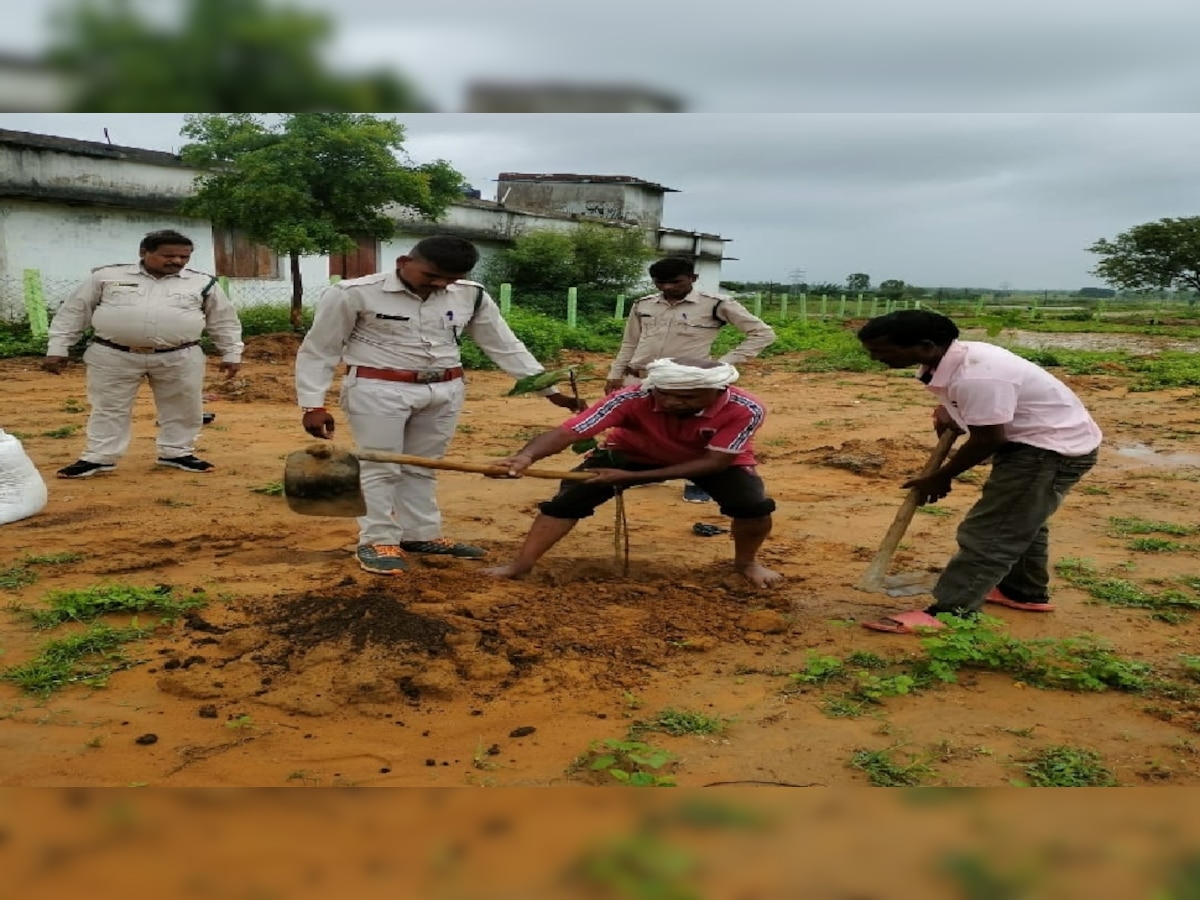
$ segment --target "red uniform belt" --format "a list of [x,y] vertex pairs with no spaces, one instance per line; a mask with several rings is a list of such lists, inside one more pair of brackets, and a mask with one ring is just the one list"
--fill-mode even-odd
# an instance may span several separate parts
[[200,341],[193,341],[184,343],[173,347],[157,348],[150,348],[132,347],[120,344],[101,338],[95,337],[92,342],[124,352],[143,354],[154,354],[172,352],[194,346],[198,345]]
[[435,383],[449,381],[460,378],[464,375],[464,369],[460,367],[445,369],[400,370],[378,368],[363,366],[354,366],[354,373],[357,377],[397,382],[418,383]]

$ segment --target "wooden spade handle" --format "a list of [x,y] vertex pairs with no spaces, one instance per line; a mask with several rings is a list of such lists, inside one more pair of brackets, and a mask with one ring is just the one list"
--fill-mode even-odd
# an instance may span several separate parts
[[[858,587],[864,590],[878,590],[882,584],[888,566],[899,544],[919,505],[920,496],[916,489],[911,489],[895,516],[890,528],[885,535],[875,556],[860,580]],[[925,477],[937,471],[946,457],[959,434],[952,429],[947,429],[943,433],[918,477]]]
[[[453,461],[371,450],[354,450],[353,455],[359,459],[373,462],[392,463],[428,468],[491,475],[504,475],[507,471],[504,467],[497,465],[487,465]],[[521,476],[547,479],[581,481],[591,480],[595,476],[591,473],[582,471],[558,471],[534,468],[526,468]]]

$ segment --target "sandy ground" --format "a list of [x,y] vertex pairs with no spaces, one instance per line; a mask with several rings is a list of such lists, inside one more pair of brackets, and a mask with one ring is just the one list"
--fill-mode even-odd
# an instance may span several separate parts
[[[55,379],[29,359],[0,362],[0,426],[20,434],[52,491],[45,511],[0,529],[0,557],[8,566],[28,556],[76,552],[76,563],[35,566],[37,582],[0,593],[12,605],[38,606],[48,591],[105,584],[170,585],[179,596],[202,590],[209,604],[128,649],[136,664],[94,689],[79,684],[40,699],[0,681],[0,784],[14,786],[551,785],[605,783],[571,764],[595,742],[618,738],[670,708],[726,719],[718,736],[642,733],[642,739],[675,754],[670,776],[683,787],[720,784],[855,785],[867,777],[847,764],[856,750],[888,750],[896,759],[925,761],[930,785],[993,786],[1023,778],[1023,762],[1043,748],[1064,744],[1097,751],[1122,784],[1200,785],[1200,705],[1116,692],[1083,694],[1032,688],[1003,673],[964,673],[957,683],[887,700],[857,717],[831,718],[821,708],[829,690],[796,688],[810,652],[839,657],[866,651],[893,658],[920,652],[917,638],[869,633],[860,622],[927,603],[854,589],[903,497],[898,484],[920,468],[933,444],[926,395],[907,373],[798,374],[783,357],[747,366],[742,385],[764,397],[771,412],[758,440],[762,472],[779,507],[763,559],[787,577],[776,591],[756,591],[731,572],[729,537],[696,537],[693,523],[724,523],[714,507],[682,503],[680,483],[628,492],[629,572],[623,573],[611,505],[582,524],[525,581],[493,583],[472,562],[433,560],[396,579],[367,575],[353,562],[354,520],[300,516],[260,489],[281,479],[285,454],[308,443],[291,399],[292,337],[252,338],[241,376],[226,386],[211,361],[208,410],[217,414],[198,451],[219,468],[206,477],[154,467],[154,411],[147,389],[138,400],[133,447],[114,473],[73,482],[53,478],[81,449],[83,431],[58,439],[44,433],[86,421],[82,366]],[[1089,559],[1097,569],[1155,589],[1200,572],[1196,538],[1179,538],[1186,549],[1168,553],[1134,552],[1109,519],[1129,516],[1196,526],[1200,413],[1194,391],[1131,393],[1119,377],[1070,378],[1107,432],[1103,460],[1054,520],[1054,556]],[[1149,610],[1105,605],[1059,579],[1054,614],[988,609],[1021,638],[1093,635],[1111,642],[1122,655],[1178,677],[1181,657],[1200,648],[1198,620],[1160,621]],[[553,481],[498,481],[443,471],[438,489],[448,536],[485,545],[497,559],[512,553]],[[487,463],[561,420],[560,410],[537,398],[506,398],[507,377],[477,372],[450,458]],[[955,522],[978,495],[978,484],[959,483],[942,506],[954,515],[917,514],[891,570],[936,572],[953,550]],[[12,610],[0,614],[2,663],[13,666],[71,627],[39,633]],[[562,457],[541,464],[565,469],[574,462]]]

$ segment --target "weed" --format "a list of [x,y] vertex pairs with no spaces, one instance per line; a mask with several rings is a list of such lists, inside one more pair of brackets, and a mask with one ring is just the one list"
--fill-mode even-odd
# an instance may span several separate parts
[[926,505],[917,508],[917,512],[925,515],[942,518],[951,517],[955,515],[955,511],[953,510],[938,506]]
[[1112,772],[1104,766],[1102,758],[1095,751],[1062,745],[1046,748],[1038,753],[1024,765],[1024,770],[1029,779],[1029,784],[1036,787],[1105,787],[1116,786],[1117,782]]
[[11,681],[27,693],[45,696],[72,683],[82,683],[92,686],[103,686],[113,672],[132,666],[137,663],[126,659],[116,650],[123,644],[146,637],[150,632],[135,625],[124,628],[113,628],[103,624],[96,624],[83,633],[46,643],[34,658],[24,663],[0,671],[0,679]]
[[1154,595],[1128,580],[1100,575],[1088,561],[1073,559],[1063,559],[1056,567],[1056,572],[1067,581],[1084,590],[1096,600],[1118,606],[1152,609],[1162,620],[1177,622],[1182,620],[1179,609],[1200,609],[1200,597],[1189,596],[1177,590],[1168,590]]
[[802,672],[790,674],[790,678],[800,684],[824,684],[843,675],[843,662],[836,657],[820,655],[809,650],[807,664]]
[[63,426],[58,428],[43,432],[42,436],[50,438],[61,439],[72,436],[80,430],[80,426],[75,424]]
[[1108,496],[1111,492],[1106,488],[1095,485],[1083,485],[1078,488],[1079,493],[1095,496]]
[[606,773],[620,783],[633,786],[669,787],[675,784],[672,778],[662,773],[676,758],[669,751],[635,740],[606,739],[599,742],[592,742],[587,753],[575,761],[572,767],[575,771],[584,770],[595,773]]
[[31,565],[58,565],[76,562],[84,559],[84,554],[71,551],[54,554],[34,555],[29,555],[24,558],[24,563]]
[[95,736],[85,743],[85,748],[92,749],[97,749],[101,747],[104,739],[100,736]]
[[251,489],[255,493],[271,496],[283,496],[284,492],[284,487],[282,481],[273,481]]
[[887,787],[916,786],[935,774],[928,765],[917,759],[910,759],[906,764],[898,764],[892,759],[888,750],[857,750],[852,755],[849,763],[850,767],[866,773],[872,786]]
[[1167,553],[1183,551],[1189,549],[1187,544],[1160,538],[1145,537],[1131,540],[1126,546],[1131,550],[1142,552],[1158,552]]
[[865,669],[878,669],[885,668],[889,665],[888,661],[874,653],[866,651],[856,651],[846,657],[845,662],[848,665],[854,666]]
[[634,710],[639,709],[644,705],[644,700],[632,692],[625,692],[622,696],[627,709]]
[[47,609],[22,609],[37,628],[45,629],[68,621],[87,622],[110,613],[157,613],[166,621],[170,621],[185,611],[204,606],[207,601],[203,593],[195,593],[183,598],[173,596],[173,589],[167,585],[144,587],[117,584],[48,593],[44,599],[50,604]]
[[689,734],[711,735],[720,733],[726,728],[726,721],[718,717],[709,716],[702,713],[668,708],[649,721],[636,723],[631,732],[657,731],[677,736]]
[[80,413],[86,411],[86,406],[77,399],[73,397],[69,397],[64,402],[61,408],[62,412],[73,413]]
[[1147,520],[1136,517],[1110,517],[1109,523],[1117,534],[1121,535],[1140,534],[1166,534],[1176,536],[1188,536],[1200,532],[1200,527],[1184,525],[1161,521]]
[[309,785],[319,785],[322,778],[311,770],[303,769],[301,770],[296,770],[288,774],[287,781],[300,781]]
[[1036,873],[1028,868],[1012,872],[1003,873],[995,869],[992,862],[980,855],[964,853],[952,853],[941,860],[940,867],[948,876],[958,883],[963,900],[1020,900],[1031,896],[1031,889],[1037,879]]
[[33,583],[38,579],[37,574],[21,562],[0,570],[0,588],[8,590],[15,590]]
[[255,724],[251,716],[246,714],[242,714],[234,717],[225,722],[225,727],[234,730],[250,730],[254,728]]

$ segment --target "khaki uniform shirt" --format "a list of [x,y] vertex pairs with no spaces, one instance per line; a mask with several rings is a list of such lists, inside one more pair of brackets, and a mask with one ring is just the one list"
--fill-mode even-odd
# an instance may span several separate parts
[[631,374],[642,378],[646,366],[655,359],[681,357],[708,358],[713,344],[721,327],[728,323],[745,333],[746,337],[739,345],[720,358],[721,362],[736,364],[756,356],[776,339],[773,329],[734,299],[693,289],[683,300],[670,304],[659,292],[636,300],[631,307],[620,349],[609,370],[608,379],[615,380]]
[[65,356],[90,325],[96,337],[126,346],[140,348],[169,348],[200,340],[205,330],[225,362],[240,363],[244,347],[241,337],[241,325],[235,309],[218,284],[213,283],[205,299],[201,294],[213,279],[208,274],[185,268],[176,274],[157,277],[150,274],[139,263],[104,266],[93,270],[91,274],[59,308],[49,329],[48,356]]
[[[494,363],[516,380],[545,370],[510,329],[494,300],[484,290],[477,308],[476,299],[483,286],[471,281],[457,281],[423,300],[408,289],[394,271],[336,282],[323,292],[318,302],[314,322],[299,350],[296,362],[297,403],[302,407],[322,406],[339,360],[349,365],[405,370],[446,369],[461,366],[458,339],[466,333]],[[559,392],[553,388],[538,393],[550,394]]]

